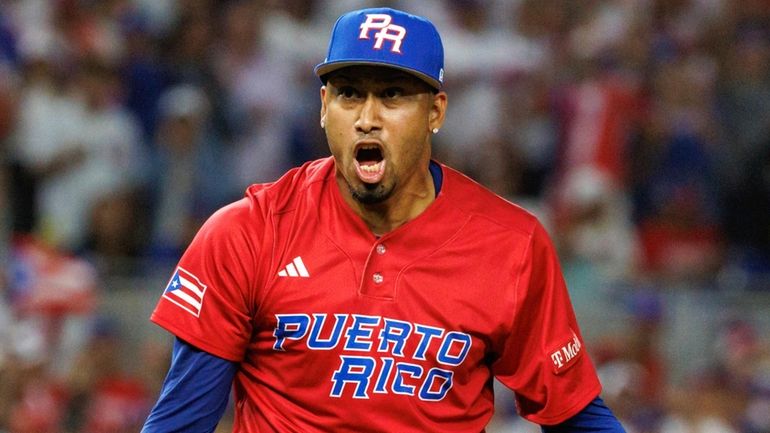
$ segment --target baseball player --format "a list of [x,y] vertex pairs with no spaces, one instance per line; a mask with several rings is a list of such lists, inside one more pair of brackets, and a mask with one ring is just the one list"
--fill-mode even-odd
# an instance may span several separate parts
[[152,321],[176,335],[171,366],[159,398],[144,427],[144,432],[213,432],[234,389],[235,432],[483,432],[493,413],[493,378],[514,390],[521,415],[551,431],[624,431],[600,397],[600,383],[585,349],[552,244],[534,216],[498,197],[452,169],[431,159],[431,135],[440,132],[448,100],[443,90],[443,49],[439,34],[428,20],[396,10],[381,8],[354,11],[340,17],[333,28],[327,58],[314,69],[322,81],[320,125],[325,130],[332,157],[311,162],[290,171],[273,183],[249,186],[244,198],[218,211],[205,223],[179,262],[152,315]]

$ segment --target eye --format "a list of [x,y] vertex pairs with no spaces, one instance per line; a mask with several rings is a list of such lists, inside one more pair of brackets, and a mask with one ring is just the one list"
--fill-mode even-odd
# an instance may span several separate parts
[[343,98],[344,99],[352,99],[358,96],[358,91],[354,88],[351,86],[343,86],[339,88],[338,89],[337,94]]
[[383,93],[384,97],[390,99],[396,98],[402,96],[403,94],[403,89],[396,87],[390,87],[392,88],[387,88]]

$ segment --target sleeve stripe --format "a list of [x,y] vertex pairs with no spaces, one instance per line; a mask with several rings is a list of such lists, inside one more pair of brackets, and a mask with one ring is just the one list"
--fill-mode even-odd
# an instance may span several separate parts
[[194,298],[188,294],[180,290],[176,290],[178,291],[169,292],[163,295],[166,297],[175,296],[185,301],[199,310],[201,307],[201,303],[199,299]]
[[179,279],[181,283],[184,287],[198,295],[201,299],[203,296],[203,292],[194,284],[180,275]]

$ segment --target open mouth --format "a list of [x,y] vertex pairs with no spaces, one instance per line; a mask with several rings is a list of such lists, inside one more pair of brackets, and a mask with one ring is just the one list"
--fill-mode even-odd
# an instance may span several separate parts
[[362,146],[357,150],[356,155],[356,160],[362,165],[374,165],[378,163],[384,159],[382,155],[381,149],[377,146]]
[[357,174],[360,180],[366,183],[376,183],[382,180],[386,163],[382,150],[379,146],[375,145],[364,144],[357,149],[355,155],[355,165]]

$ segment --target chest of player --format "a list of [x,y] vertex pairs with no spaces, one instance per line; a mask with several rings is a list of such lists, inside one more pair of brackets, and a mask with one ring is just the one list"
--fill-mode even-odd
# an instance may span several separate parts
[[271,365],[261,364],[270,377],[288,368],[298,368],[306,373],[290,384],[293,388],[323,389],[323,393],[333,397],[369,398],[377,394],[399,394],[415,396],[425,401],[442,400],[455,383],[474,383],[481,389],[489,379],[488,369],[478,369],[506,334],[513,309],[516,251],[489,248],[474,225],[467,223],[457,225],[451,237],[427,245],[424,238],[415,242],[406,230],[381,237],[349,236],[343,242],[312,225],[300,230],[272,261],[277,265],[262,297],[251,352],[255,359],[271,359]]

